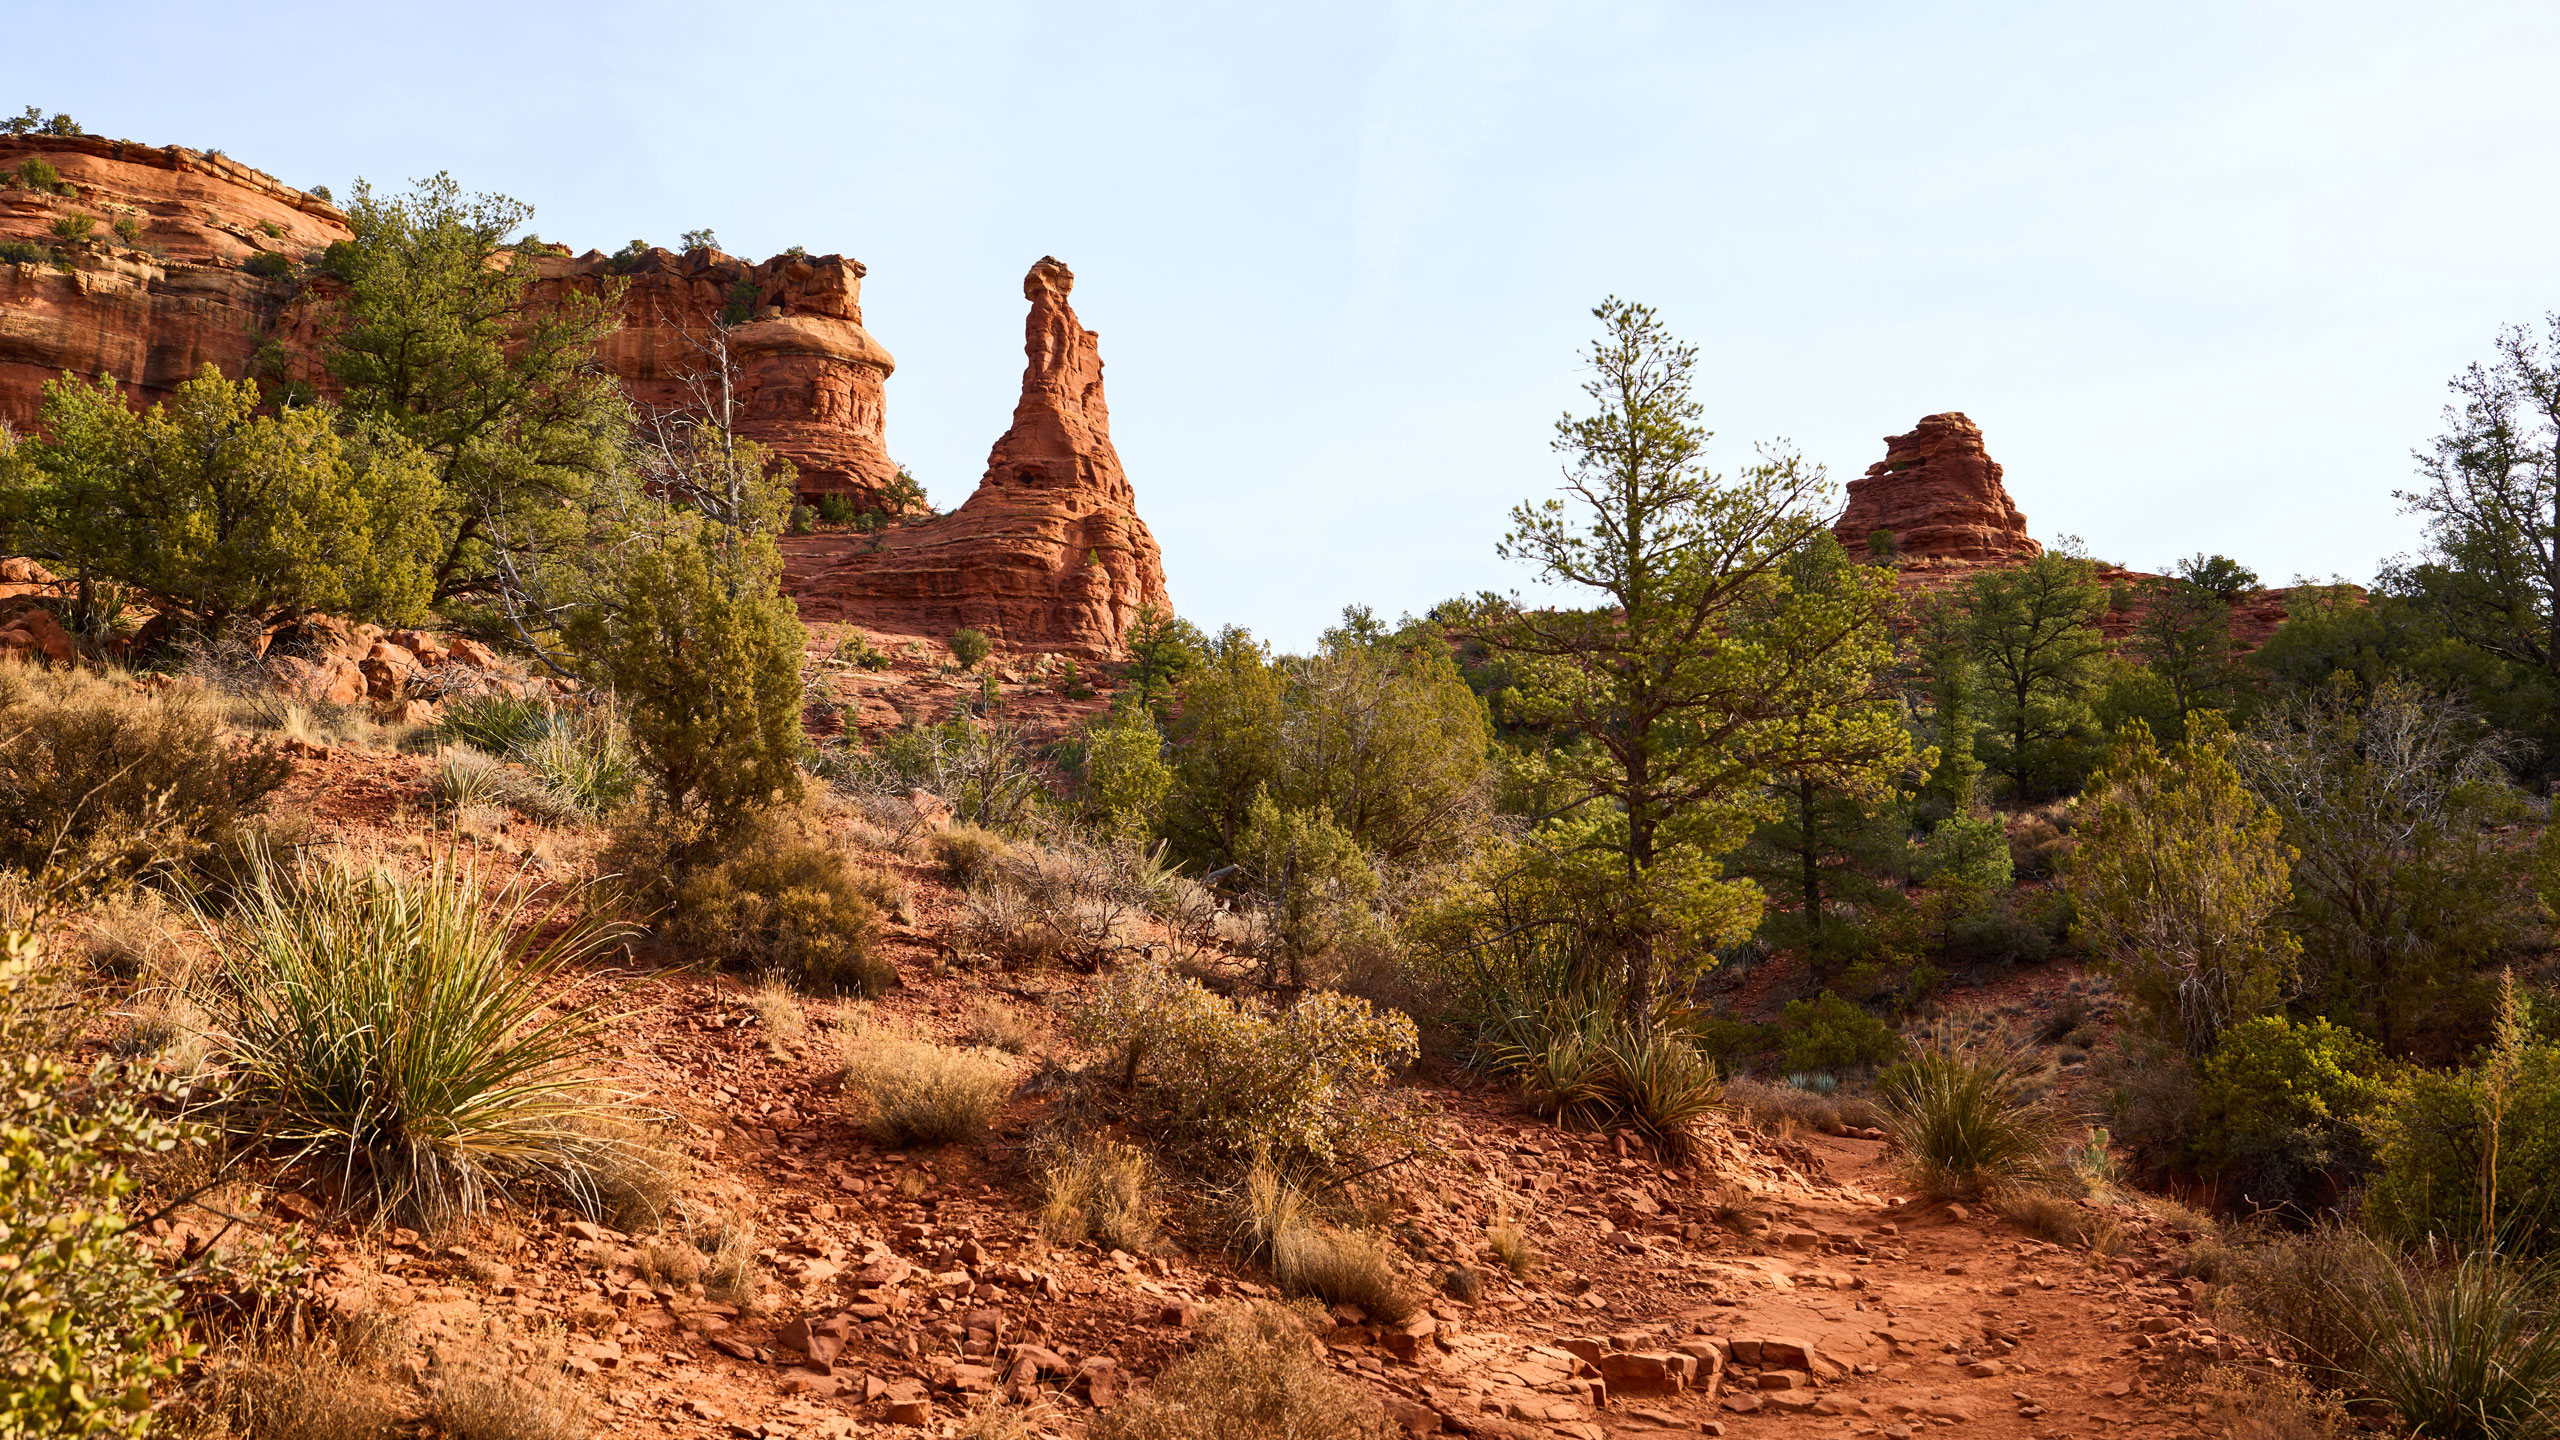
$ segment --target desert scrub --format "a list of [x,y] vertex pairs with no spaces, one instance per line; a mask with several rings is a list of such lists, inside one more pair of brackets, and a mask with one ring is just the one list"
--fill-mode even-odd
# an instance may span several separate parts
[[1971,1197],[1996,1184],[2034,1179],[2048,1168],[2057,1119],[2035,1089],[2041,1067],[1997,1033],[1966,1041],[1943,1026],[1879,1080],[1878,1099],[1885,1112],[1885,1129],[1902,1151],[1911,1178],[1922,1190],[1939,1197]]
[[1071,1244],[1092,1240],[1104,1246],[1142,1254],[1154,1247],[1154,1162],[1144,1148],[1106,1139],[1070,1139],[1057,1147],[1041,1167],[1042,1206],[1040,1216],[1042,1234],[1054,1243]]
[[598,1209],[598,1178],[616,1166],[624,1140],[593,1132],[589,1122],[609,1110],[585,1068],[600,1056],[598,1012],[564,997],[578,967],[619,942],[619,930],[581,918],[561,919],[530,890],[496,891],[447,855],[424,875],[308,859],[268,864],[249,883],[234,914],[207,929],[226,957],[222,1005],[232,1079],[234,1120],[241,1132],[332,1170],[377,1206],[437,1223],[482,1212],[492,1192],[527,1181],[544,1183],[593,1215]]
[[1288,1166],[1329,1170],[1377,1152],[1411,1148],[1419,1144],[1419,1116],[1383,1088],[1392,1071],[1415,1057],[1418,1039],[1411,1018],[1336,992],[1315,990],[1279,1010],[1222,997],[1151,959],[1124,967],[1097,989],[1075,1019],[1077,1038],[1104,1053],[1108,1077],[1155,1135],[1208,1160],[1239,1163],[1258,1152]]
[[1391,1440],[1402,1431],[1363,1389],[1336,1375],[1313,1351],[1309,1320],[1290,1308],[1263,1301],[1212,1314],[1192,1352],[1165,1369],[1149,1388],[1135,1392],[1092,1422],[1092,1440],[1227,1440],[1248,1435],[1260,1440]]
[[520,775],[509,772],[518,783],[500,800],[544,818],[590,822],[611,814],[637,796],[642,778],[637,759],[617,713],[609,705],[594,703],[579,709],[565,709],[548,701],[507,691],[454,698],[432,734],[444,743],[525,767]]
[[1020,1056],[1032,1049],[1038,1038],[1038,1027],[1028,1016],[998,1000],[983,997],[971,1008],[966,1035],[971,1044]]
[[128,1094],[93,1095],[83,1104],[74,1070],[53,1050],[41,949],[31,936],[10,931],[0,943],[0,1435],[114,1435],[143,1433],[151,1385],[174,1375],[190,1356],[179,1308],[181,1297],[128,1226],[121,1207],[136,1186],[120,1159],[168,1150],[190,1138]]
[[688,957],[761,975],[780,975],[815,993],[876,996],[896,984],[896,972],[879,948],[881,913],[897,905],[893,884],[877,871],[854,865],[827,837],[823,817],[810,808],[797,807],[765,816],[728,846],[722,858],[701,864],[678,864],[662,842],[659,818],[634,811],[618,831],[600,865],[621,875],[629,902],[656,917],[656,933]]
[[957,1049],[885,1034],[863,1033],[849,1041],[844,1083],[849,1106],[866,1133],[883,1145],[946,1144],[974,1139],[985,1132],[1013,1088],[1013,1075],[1000,1057],[984,1051]]
[[935,861],[949,880],[956,885],[972,886],[989,877],[995,866],[1010,856],[1012,846],[1001,836],[975,825],[955,824],[934,832],[929,843]]
[[0,750],[0,863],[78,890],[112,889],[137,877],[194,862],[236,832],[246,814],[286,781],[290,763],[266,748],[234,750],[224,735],[218,704],[203,692],[183,687],[142,694],[119,678],[86,671],[51,671],[28,665],[0,666],[0,733],[11,738]]
[[1724,1090],[1711,1059],[1686,1036],[1664,1029],[1639,1039],[1608,996],[1564,995],[1536,1005],[1513,1002],[1489,1024],[1490,1038],[1480,1046],[1478,1063],[1513,1082],[1531,1111],[1570,1128],[1630,1127],[1676,1158],[1684,1158],[1694,1149],[1697,1123],[1722,1104]]

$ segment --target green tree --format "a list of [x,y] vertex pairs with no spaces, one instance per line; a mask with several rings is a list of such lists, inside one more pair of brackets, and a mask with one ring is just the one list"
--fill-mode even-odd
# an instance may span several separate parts
[[1365,642],[1338,631],[1317,655],[1286,662],[1278,740],[1281,750],[1274,789],[1290,807],[1324,809],[1359,845],[1391,864],[1448,858],[1472,835],[1483,812],[1491,742],[1483,707],[1437,641],[1404,647],[1382,633]]
[[2443,1042],[2442,1027],[2421,1027],[2415,1019],[2517,940],[2526,905],[2529,858],[2499,833],[2518,811],[2502,765],[2512,748],[2451,698],[2393,679],[2366,690],[2343,674],[2322,691],[2284,701],[2264,716],[2237,757],[2302,858],[2294,871],[2289,923],[2321,965],[2312,985],[2321,1008],[2366,1030],[2395,1056]]
[[2177,562],[2175,569],[2176,579],[2212,594],[2227,607],[2237,605],[2254,593],[2258,586],[2260,576],[2235,560],[2219,554],[2208,555],[2200,553]]
[[1123,638],[1126,655],[1122,686],[1114,703],[1137,703],[1162,716],[1173,694],[1187,675],[1204,663],[1210,644],[1196,626],[1152,604],[1142,605]]
[[0,451],[0,493],[18,551],[44,559],[78,583],[84,612],[101,582],[146,590],[200,631],[216,630],[235,617],[257,620],[320,609],[391,623],[413,620],[425,607],[435,535],[426,517],[436,489],[426,459],[399,435],[365,430],[342,434],[327,411],[305,408],[259,416],[256,383],[228,381],[210,364],[165,402],[136,415],[108,377],[86,386],[67,377],[47,384],[41,425],[47,437]]
[[2187,720],[2199,709],[2229,709],[2235,696],[2236,669],[2233,662],[2229,606],[2222,596],[2203,585],[2182,579],[2169,579],[2157,583],[2133,629],[2131,649],[2168,688],[2177,724],[2168,734],[2171,739],[2182,737]]
[[330,247],[324,266],[344,287],[332,301],[323,356],[350,413],[388,425],[426,452],[440,487],[432,510],[440,541],[431,564],[433,603],[499,596],[530,565],[577,562],[595,553],[594,516],[619,496],[631,416],[615,380],[596,358],[596,347],[617,327],[621,290],[540,292],[533,253],[509,241],[533,212],[503,195],[466,196],[441,172],[400,197],[383,196],[360,180],[346,216],[353,238]]
[[1205,662],[1185,680],[1169,731],[1174,753],[1175,785],[1167,822],[1177,852],[1186,859],[1209,864],[1231,863],[1253,799],[1280,781],[1280,735],[1287,678],[1263,645],[1239,627],[1226,627],[1211,645]]
[[621,701],[635,750],[653,781],[654,826],[675,873],[711,859],[776,803],[798,798],[803,784],[799,763],[807,746],[802,720],[801,664],[807,636],[778,587],[780,564],[769,536],[737,533],[696,516],[678,513],[627,549],[599,601],[574,617],[567,637],[594,677],[611,686]]
[[1959,603],[1947,596],[1936,596],[1915,607],[1911,652],[1924,683],[1913,707],[1922,740],[1934,751],[1937,760],[1917,794],[1939,816],[1968,814],[1974,807],[1983,766],[1978,750],[1983,702],[1980,673],[1970,654],[1969,620]]
[[1162,827],[1164,807],[1173,785],[1173,771],[1164,758],[1164,741],[1152,718],[1140,707],[1115,710],[1083,727],[1082,797],[1087,817],[1108,831],[1135,839],[1151,836]]
[[1886,585],[1856,584],[1833,594],[1791,596],[1787,564],[1826,528],[1824,472],[1784,450],[1764,447],[1759,461],[1729,481],[1701,463],[1708,436],[1690,387],[1697,352],[1671,337],[1650,308],[1610,298],[1594,311],[1603,331],[1587,352],[1592,413],[1559,419],[1554,447],[1566,460],[1562,498],[1516,506],[1500,554],[1531,566],[1541,581],[1590,594],[1594,609],[1514,609],[1488,637],[1519,661],[1533,716],[1590,743],[1546,756],[1571,809],[1552,838],[1609,858],[1621,890],[1619,947],[1628,1020],[1649,1035],[1665,946],[1746,935],[1759,919],[1757,887],[1721,875],[1718,859],[1739,847],[1768,809],[1766,776],[1833,766],[1836,757],[1872,750],[1881,712],[1858,704],[1890,652]]
[[1310,809],[1285,808],[1265,793],[1253,797],[1236,855],[1261,916],[1264,983],[1302,985],[1311,981],[1310,962],[1327,954],[1365,924],[1368,903],[1379,891],[1377,875],[1356,839],[1336,823],[1322,804]]
[[2130,722],[2102,774],[2094,780],[2066,882],[2077,909],[2080,941],[2112,967],[2163,1038],[2193,1056],[2211,1053],[2229,1027],[2273,1008],[2294,979],[2301,943],[2280,925],[2296,853],[2284,843],[2283,821],[2251,793],[2231,759],[2236,739],[2210,716],[2200,718],[2188,740],[2163,751],[2140,721]]
[[[2545,356],[2542,339],[2525,326],[2508,326],[2497,335],[2490,363],[2474,363],[2448,384],[2457,400],[2444,411],[2446,431],[2416,457],[2427,486],[2396,496],[2426,521],[2433,552],[2424,560],[2385,571],[2386,587],[2422,598],[2440,612],[2457,638],[2504,659],[2560,677],[2560,355]],[[2546,339],[2560,348],[2560,312],[2545,317]]]
[[2095,564],[2084,558],[2047,550],[2025,565],[1982,571],[1967,584],[1971,652],[1985,675],[1991,765],[2008,778],[2013,799],[2029,799],[2061,777],[2094,724],[2088,699],[2100,680],[2105,641],[2094,625],[2108,608],[2107,591],[2097,582]]

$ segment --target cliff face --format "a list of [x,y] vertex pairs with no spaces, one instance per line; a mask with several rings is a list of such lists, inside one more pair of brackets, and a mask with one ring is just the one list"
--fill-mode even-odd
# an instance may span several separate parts
[[[295,373],[319,380],[314,352],[325,321],[328,283],[263,278],[246,268],[262,253],[298,263],[350,234],[338,209],[226,158],[91,137],[0,137],[0,172],[33,157],[49,163],[77,193],[69,196],[17,186],[0,190],[0,239],[41,246],[50,257],[0,267],[0,418],[24,430],[37,417],[43,384],[67,370],[85,379],[103,372],[129,385],[138,404],[159,400],[208,361],[239,377],[269,338],[284,346]],[[745,317],[729,334],[739,379],[740,431],[795,461],[803,494],[850,493],[862,509],[877,506],[896,469],[884,446],[885,384],[895,361],[860,323],[861,263],[843,256],[779,256],[756,265],[707,250],[680,255],[658,249],[620,268],[600,253],[543,255],[537,293],[599,292],[626,279],[625,324],[599,355],[638,403],[664,407],[686,401],[685,377],[712,367],[700,343],[724,310]],[[87,241],[68,243],[54,233],[56,221],[79,214],[95,222]],[[133,221],[129,240],[115,231],[118,220]]]
[[1913,432],[1887,438],[1888,455],[1847,486],[1847,506],[1834,531],[1853,556],[1865,557],[1873,531],[1892,531],[1897,554],[1905,560],[1979,563],[2031,558],[2043,548],[2026,533],[2026,522],[2002,484],[2002,467],[1988,456],[1980,428],[1959,412],[1925,415]]
[[[139,401],[159,400],[208,361],[241,375],[294,300],[294,284],[255,275],[243,268],[261,253],[294,260],[347,236],[341,213],[331,206],[224,157],[91,137],[0,137],[0,171],[14,171],[29,158],[43,159],[76,193],[68,196],[15,185],[0,190],[0,240],[39,246],[58,257],[0,265],[0,420],[26,429],[39,411],[42,385],[67,370],[84,378],[105,372],[132,387]],[[80,215],[94,222],[88,240],[68,243],[54,233],[57,222]],[[117,233],[118,222],[129,222],[130,241]]]
[[1067,266],[1045,256],[1027,274],[1026,370],[1012,425],[992,447],[986,471],[971,499],[951,515],[889,532],[875,549],[858,550],[818,569],[796,587],[805,615],[940,634],[975,626],[1014,649],[1054,651],[1092,658],[1113,657],[1141,606],[1168,606],[1159,549],[1142,520],[1109,434],[1097,333],[1084,329],[1068,301],[1074,278]]

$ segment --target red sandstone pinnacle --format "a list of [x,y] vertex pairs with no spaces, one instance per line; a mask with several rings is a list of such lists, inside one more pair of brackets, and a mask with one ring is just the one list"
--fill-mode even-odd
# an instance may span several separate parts
[[1158,546],[1136,511],[1134,495],[1110,439],[1097,333],[1084,329],[1067,300],[1075,277],[1066,265],[1045,256],[1027,273],[1026,370],[1012,425],[991,449],[986,471],[972,497],[953,514],[888,532],[876,550],[859,550],[819,572],[795,592],[805,618],[857,620],[868,625],[939,635],[969,625],[1016,650],[1043,650],[1096,659],[1114,657],[1141,606],[1169,607]]
[[1993,562],[2034,557],[2043,547],[2027,535],[2025,519],[2002,485],[2002,467],[1986,453],[1980,428],[1958,411],[1925,416],[1911,433],[1887,438],[1888,455],[1847,485],[1847,507],[1833,529],[1854,556],[1865,557],[1873,531],[1893,531],[1897,555],[1905,559]]

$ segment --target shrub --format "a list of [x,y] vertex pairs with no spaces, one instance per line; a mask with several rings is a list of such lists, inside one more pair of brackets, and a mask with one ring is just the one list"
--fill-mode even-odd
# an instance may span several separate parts
[[1128,839],[1097,846],[1063,836],[1047,844],[1010,848],[1002,858],[978,869],[979,882],[968,891],[957,937],[963,948],[1023,966],[1057,962],[1093,967],[1134,946],[1128,926],[1174,883],[1153,856]]
[[[2366,1196],[2366,1216],[2381,1231],[2414,1243],[2433,1237],[2469,1246],[2492,1234],[2502,1249],[2519,1255],[2548,1256],[2560,1250],[2560,1045],[2538,1044],[2522,1048],[2506,1078],[2502,1101],[2494,1106],[2489,1066],[2450,1071],[2410,1068],[2397,1075],[2368,1120],[2377,1162]],[[2493,1198],[2497,1214],[2484,1226],[2484,1203]],[[2490,1116],[2498,1113],[2494,1166]],[[2484,1184],[2484,1178],[2494,1179],[2494,1198]]]
[[1072,1245],[1089,1239],[1110,1248],[1143,1254],[1154,1245],[1153,1161],[1144,1149],[1113,1140],[1070,1140],[1042,1168],[1041,1230],[1052,1242]]
[[1393,1440],[1402,1431],[1361,1387],[1335,1374],[1314,1351],[1308,1320],[1282,1306],[1259,1301],[1211,1315],[1191,1353],[1166,1368],[1148,1388],[1134,1392],[1095,1419],[1089,1431],[1094,1440],[1226,1440],[1243,1435],[1268,1440]]
[[974,628],[962,627],[954,632],[950,640],[950,648],[955,659],[963,669],[973,669],[988,657],[992,648],[991,641],[984,633]]
[[2232,1257],[2229,1283],[2236,1305],[2266,1331],[2284,1339],[2319,1380],[2334,1386],[2360,1370],[2375,1318],[2367,1307],[2383,1281],[2381,1272],[2395,1263],[2390,1256],[2357,1233],[2325,1223],[2302,1233],[2278,1233]]
[[293,268],[291,261],[284,255],[272,252],[257,252],[243,262],[242,269],[253,276],[274,281],[284,281],[291,279]]
[[2475,1253],[2448,1264],[2386,1263],[2376,1267],[2381,1281],[2372,1303],[2356,1304],[2361,1297],[2338,1297],[2372,1327],[2359,1370],[2364,1387],[2388,1403],[2414,1435],[2455,1440],[2539,1440],[2550,1435],[2560,1410],[2560,1325],[2547,1272],[2523,1270],[2492,1253]]
[[1897,1056],[1903,1045],[1895,1029],[1827,989],[1813,1000],[1787,1002],[1779,1040],[1787,1067],[1794,1071],[1837,1070],[1879,1065]]
[[1283,808],[1265,792],[1254,795],[1233,851],[1256,901],[1265,984],[1310,984],[1312,964],[1370,925],[1369,902],[1376,896],[1380,883],[1368,856],[1348,831],[1335,824],[1330,809],[1321,804],[1311,809]]
[[20,162],[10,176],[19,188],[50,194],[60,182],[59,170],[41,157],[30,156]]
[[1603,1053],[1611,1088],[1626,1122],[1675,1160],[1686,1160],[1696,1148],[1696,1123],[1721,1105],[1723,1090],[1712,1061],[1681,1035],[1660,1031],[1640,1040],[1623,1030],[1612,1036]]
[[2032,1092],[2033,1063],[1999,1036],[1968,1044],[1941,1028],[1908,1059],[1885,1073],[1877,1086],[1887,1132],[1898,1144],[1914,1182],[1933,1195],[1958,1197],[1976,1194],[1997,1183],[2030,1179],[2045,1169],[2055,1118]]
[[554,815],[587,820],[600,819],[625,805],[639,792],[643,774],[617,714],[601,706],[557,715],[540,736],[514,754],[535,777]]
[[58,884],[108,889],[142,875],[200,859],[240,831],[243,814],[284,783],[290,764],[267,748],[236,751],[227,743],[214,700],[201,691],[179,687],[146,696],[105,675],[0,665],[0,732],[11,738],[0,750],[0,862],[33,874],[51,870]]
[[983,1134],[1013,1089],[1013,1077],[1001,1060],[979,1051],[953,1049],[913,1040],[859,1037],[851,1044],[844,1081],[851,1107],[867,1134],[888,1145],[939,1145],[969,1140]]
[[846,525],[852,522],[856,513],[856,508],[850,496],[839,493],[831,493],[820,497],[816,507],[820,521],[832,525]]
[[1075,1021],[1079,1040],[1103,1050],[1121,1087],[1167,1139],[1229,1162],[1260,1152],[1287,1166],[1333,1167],[1383,1148],[1416,1142],[1414,1118],[1381,1089],[1391,1070],[1415,1057],[1418,1042],[1411,1018],[1335,992],[1317,990],[1278,1010],[1219,996],[1151,959],[1124,968],[1096,990]]
[[580,1067],[599,1056],[595,1010],[562,998],[572,967],[615,943],[617,932],[580,919],[556,927],[528,893],[496,894],[448,857],[423,876],[309,860],[263,867],[228,929],[225,1016],[242,1130],[339,1170],[383,1207],[404,1209],[431,1222],[482,1211],[491,1192],[519,1180],[546,1181],[592,1215],[599,1205],[597,1182],[618,1142],[580,1129],[602,1109]]
[[2288,1204],[2304,1214],[2320,1208],[2363,1174],[2370,1158],[2363,1125],[2388,1099],[2381,1053],[2361,1035],[2319,1019],[2299,1026],[2272,1014],[2226,1029],[2214,1052],[2195,1063],[2201,1103],[2193,1134],[2201,1169],[2261,1209]]
[[174,1376],[188,1358],[177,1288],[165,1279],[120,1212],[135,1184],[122,1161],[168,1148],[183,1138],[174,1126],[131,1098],[84,1097],[72,1068],[51,1052],[41,951],[32,937],[11,931],[0,944],[0,1281],[0,1433],[32,1435],[115,1435],[144,1433],[152,1382]]
[[1478,1063],[1513,1081],[1532,1111],[1567,1126],[1629,1126],[1675,1157],[1685,1157],[1693,1147],[1695,1122],[1722,1103],[1722,1087],[1711,1059],[1689,1036],[1661,1028],[1649,1039],[1639,1039],[1625,1023],[1613,998],[1605,991],[1590,995],[1561,994],[1535,1006],[1513,999],[1509,1013],[1495,1017]]
[[622,872],[632,897],[658,914],[657,932],[678,949],[730,968],[783,975],[813,992],[876,996],[897,984],[896,972],[879,948],[880,913],[896,904],[890,881],[878,872],[856,867],[829,841],[821,818],[799,808],[768,815],[713,862],[666,868],[650,817],[640,813],[626,822],[600,863]]
[[954,824],[935,832],[929,843],[935,860],[953,884],[973,887],[991,879],[997,866],[1010,856],[1012,847],[1001,835],[974,825]]
[[873,645],[865,633],[857,629],[847,630],[836,651],[836,658],[867,671],[887,670],[893,662],[889,654]]
[[19,240],[0,240],[0,263],[13,264],[34,264],[42,262],[46,257],[45,249],[35,243]]
[[982,999],[973,1007],[968,1022],[967,1037],[973,1045],[1019,1055],[1031,1049],[1037,1038],[1037,1030],[1031,1020],[1020,1012],[996,1000]]
[[91,238],[95,230],[96,222],[94,216],[75,212],[63,214],[54,220],[51,229],[56,238],[66,244],[83,244]]

